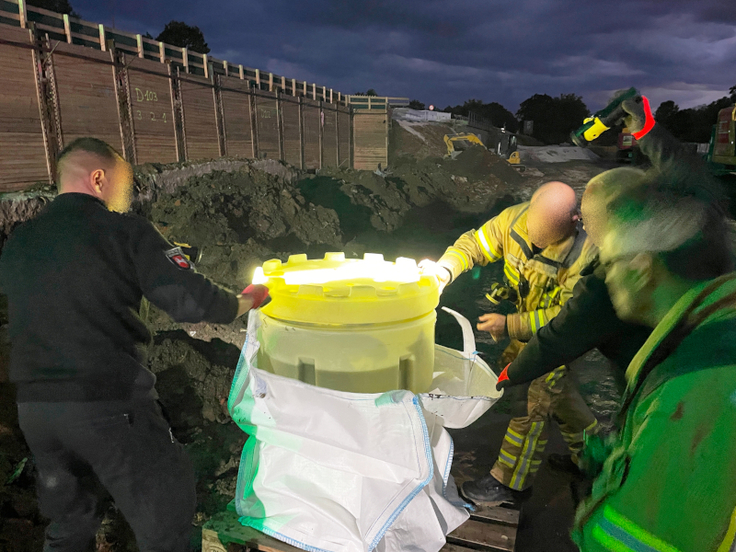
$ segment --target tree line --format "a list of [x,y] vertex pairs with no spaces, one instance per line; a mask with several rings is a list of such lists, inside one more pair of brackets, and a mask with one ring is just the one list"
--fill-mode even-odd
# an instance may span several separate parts
[[[477,99],[470,99],[459,105],[445,107],[442,111],[465,117],[471,112],[490,120],[493,125],[514,132],[518,132],[523,121],[533,121],[533,130],[531,136],[546,144],[557,144],[569,141],[570,133],[580,127],[584,119],[590,116],[590,111],[580,96],[570,93],[554,97],[544,94],[536,94],[523,101],[515,114],[496,102],[485,103]],[[672,100],[662,102],[654,113],[655,119],[681,141],[703,143],[708,142],[719,111],[736,103],[736,84],[727,95],[706,105],[682,109]],[[617,133],[610,132],[602,135],[600,144],[612,144],[616,142]],[[417,100],[412,100],[409,106],[415,109],[424,109],[425,105]]]

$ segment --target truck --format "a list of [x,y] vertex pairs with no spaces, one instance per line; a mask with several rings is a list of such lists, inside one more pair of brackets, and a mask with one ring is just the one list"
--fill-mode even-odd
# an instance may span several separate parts
[[736,105],[719,110],[716,123],[713,127],[707,153],[705,159],[711,172],[717,176],[736,175]]

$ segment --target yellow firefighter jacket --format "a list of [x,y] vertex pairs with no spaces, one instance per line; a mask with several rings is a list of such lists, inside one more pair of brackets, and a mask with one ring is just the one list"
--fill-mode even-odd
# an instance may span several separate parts
[[563,305],[572,295],[572,289],[580,277],[580,271],[591,262],[597,253],[597,248],[588,238],[581,226],[566,240],[549,246],[536,254],[527,233],[527,215],[529,202],[507,208],[477,230],[471,230],[462,235],[444,254],[437,263],[450,271],[453,280],[476,264],[483,266],[503,258],[505,279],[510,286],[517,290],[518,298],[516,304],[518,312],[507,317],[507,328],[510,338],[527,342],[537,330],[557,315]]

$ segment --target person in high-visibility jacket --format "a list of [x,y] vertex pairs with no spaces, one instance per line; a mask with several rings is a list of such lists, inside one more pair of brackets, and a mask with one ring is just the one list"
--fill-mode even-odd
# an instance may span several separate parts
[[[481,265],[503,260],[506,284],[515,291],[517,312],[509,315],[491,313],[480,316],[479,331],[489,331],[496,341],[508,336],[512,340],[502,355],[500,365],[504,366],[513,359],[537,330],[551,320],[572,295],[572,289],[580,277],[580,271],[592,261],[597,251],[582,229],[574,190],[562,182],[550,182],[539,188],[528,202],[507,208],[480,228],[465,233],[445,253],[437,263],[436,272],[443,283],[449,283],[476,264]],[[573,384],[568,384],[565,367],[561,366],[531,383],[528,393],[527,415],[511,419],[497,460],[490,474],[479,480],[466,482],[462,488],[463,495],[469,500],[494,504],[522,499],[521,491],[528,489],[542,461],[541,457],[546,444],[549,419],[553,412],[572,453],[576,455],[582,448],[584,431],[595,431],[598,422]]]
[[653,332],[626,370],[627,385],[619,417],[621,431],[605,440],[593,436],[584,455],[589,470],[603,463],[590,496],[578,509],[572,536],[582,552],[625,551],[680,552],[734,552],[736,542],[736,278],[722,193],[703,170],[686,164],[642,173],[640,185],[629,189],[607,207],[609,221],[600,256],[614,308],[621,319],[652,326]]

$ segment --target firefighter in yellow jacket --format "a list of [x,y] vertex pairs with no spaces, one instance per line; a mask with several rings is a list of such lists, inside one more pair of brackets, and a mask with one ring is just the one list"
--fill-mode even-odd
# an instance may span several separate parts
[[[508,208],[476,230],[467,231],[442,256],[434,270],[445,285],[474,266],[503,260],[505,280],[517,307],[517,312],[508,316],[491,312],[480,317],[479,330],[489,332],[497,342],[507,335],[512,341],[502,355],[500,366],[510,363],[535,332],[554,317],[569,298],[582,270],[592,261],[597,251],[582,229],[574,190],[562,182],[550,182],[539,188],[528,202]],[[596,431],[597,421],[572,382],[565,377],[566,368],[562,366],[531,383],[528,393],[527,416],[511,419],[498,458],[489,475],[476,481],[467,481],[462,488],[462,493],[468,500],[493,504],[516,501],[524,497],[541,463],[541,457],[547,441],[547,426],[553,413],[576,462],[576,454],[582,450],[584,431]]]

